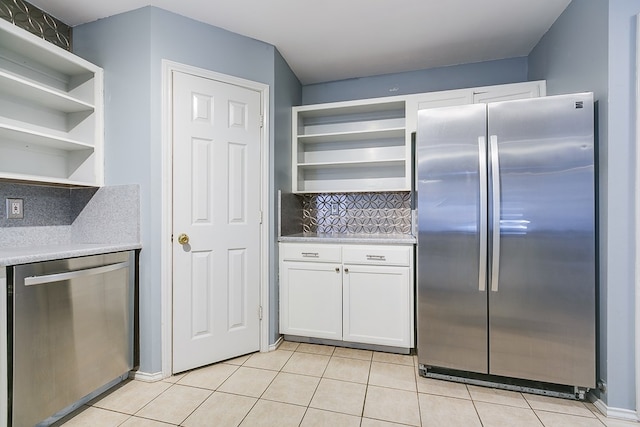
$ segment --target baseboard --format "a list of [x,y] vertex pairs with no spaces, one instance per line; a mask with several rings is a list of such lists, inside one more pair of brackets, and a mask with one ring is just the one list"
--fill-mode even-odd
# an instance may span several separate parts
[[269,351],[271,351],[278,350],[276,349],[280,346],[284,339],[285,338],[281,335],[275,343],[269,345]]
[[129,377],[139,381],[150,382],[156,382],[162,380],[164,377],[162,372],[150,373],[143,372],[139,371],[131,371]]
[[608,407],[603,401],[599,399],[595,399],[593,402],[594,406],[604,415],[609,418],[612,418],[630,421],[639,421],[640,419],[637,412],[632,410],[627,409],[619,408]]

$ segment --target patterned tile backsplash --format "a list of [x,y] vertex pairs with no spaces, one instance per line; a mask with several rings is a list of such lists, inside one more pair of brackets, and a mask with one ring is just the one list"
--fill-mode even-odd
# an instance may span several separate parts
[[23,29],[28,31],[45,40],[66,50],[71,50],[72,28],[64,23],[35,6],[23,0],[0,0],[0,18],[4,19]]
[[321,194],[307,194],[299,196],[302,200],[302,217],[303,233],[358,233],[375,234],[379,233],[390,234],[411,234],[412,229],[411,218],[411,200],[409,192],[396,192],[372,193],[343,193]]

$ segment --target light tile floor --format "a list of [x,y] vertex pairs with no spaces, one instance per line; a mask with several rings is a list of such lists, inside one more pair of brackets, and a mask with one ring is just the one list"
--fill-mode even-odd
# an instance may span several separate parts
[[249,355],[195,370],[158,382],[127,381],[61,420],[55,426],[129,427],[183,426],[187,427],[266,426],[389,427],[394,426],[483,427],[639,427],[640,424],[604,418],[592,404],[422,378],[417,373],[416,357],[326,346],[285,342],[276,351]]

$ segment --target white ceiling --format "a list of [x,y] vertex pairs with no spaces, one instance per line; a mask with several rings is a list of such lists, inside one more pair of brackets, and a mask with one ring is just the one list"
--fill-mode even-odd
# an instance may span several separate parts
[[145,6],[151,5],[275,45],[299,79],[304,84],[407,71],[527,55],[572,0],[254,0],[120,0],[98,1],[76,0],[27,0],[69,25],[74,26]]

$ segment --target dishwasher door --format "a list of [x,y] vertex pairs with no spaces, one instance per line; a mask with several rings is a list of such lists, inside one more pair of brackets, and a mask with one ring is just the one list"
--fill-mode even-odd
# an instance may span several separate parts
[[133,367],[133,291],[130,273],[133,268],[133,252],[115,253],[14,266],[12,286],[8,286],[9,378],[9,426],[33,426],[71,405],[96,390],[126,373]]

